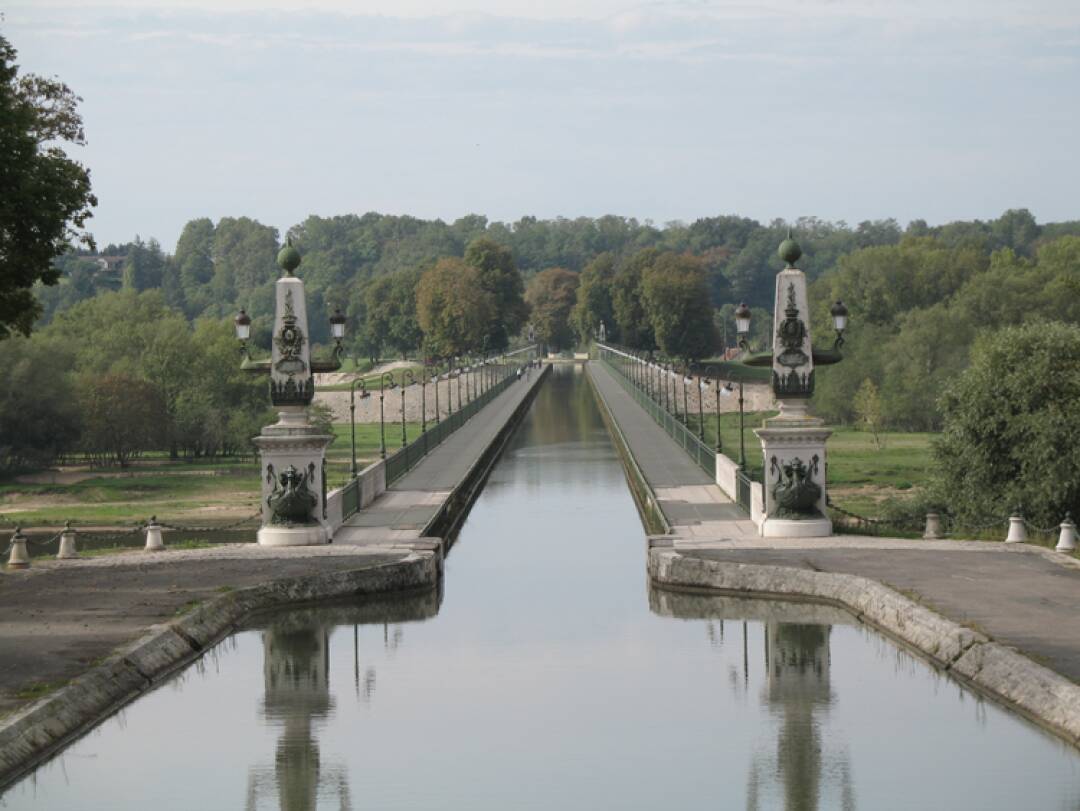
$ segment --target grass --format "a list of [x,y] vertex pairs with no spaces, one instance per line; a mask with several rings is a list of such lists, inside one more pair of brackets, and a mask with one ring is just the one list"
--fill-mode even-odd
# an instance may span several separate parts
[[[844,426],[836,426],[828,442],[828,480],[832,500],[849,511],[870,517],[878,516],[883,502],[910,499],[927,480],[932,464],[932,444],[934,433],[885,432],[879,435],[883,446],[878,449],[872,434]],[[759,441],[751,431],[776,412],[749,412],[744,415],[747,468],[751,475],[760,480],[764,464]],[[725,413],[720,415],[720,432],[724,453],[737,462],[739,455],[739,418],[737,413]],[[705,414],[705,442],[715,448],[716,416]],[[698,423],[697,414],[690,414],[689,426],[696,434]]]
[[[259,469],[256,461],[241,463],[231,459],[218,462],[168,462],[164,453],[150,465],[139,465],[122,471],[118,468],[86,469],[90,477],[70,484],[30,484],[9,480],[0,483],[0,524],[21,524],[24,528],[61,526],[67,519],[81,526],[121,527],[138,525],[153,515],[167,523],[207,526],[228,524],[256,510],[260,491]],[[327,452],[327,479],[331,490],[349,481],[351,465],[350,425],[335,423],[332,427],[335,438]],[[356,425],[357,465],[360,470],[380,457],[380,424],[360,423]],[[401,422],[385,423],[386,454],[391,454],[401,446]],[[420,436],[420,423],[406,423],[406,438],[410,442]],[[169,545],[174,548],[203,548],[194,544],[207,542],[192,540]],[[94,555],[113,553],[112,548],[94,551]],[[220,518],[207,511],[208,506],[221,514]]]
[[15,693],[18,699],[30,701],[38,699],[55,691],[67,685],[68,681],[56,681],[54,682],[34,682]]

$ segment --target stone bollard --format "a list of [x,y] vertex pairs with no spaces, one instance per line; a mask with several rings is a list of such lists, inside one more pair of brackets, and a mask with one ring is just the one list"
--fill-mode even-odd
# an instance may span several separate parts
[[1020,513],[1016,513],[1009,517],[1009,528],[1005,543],[1022,543],[1028,540],[1025,521]]
[[164,551],[165,547],[162,537],[161,529],[156,520],[156,516],[152,516],[149,523],[146,528],[146,540],[145,551],[150,552]]
[[75,529],[71,528],[69,520],[65,525],[60,537],[60,543],[57,555],[57,559],[73,559],[79,557],[76,547],[76,537],[77,533]]
[[1070,513],[1066,513],[1065,519],[1060,526],[1060,530],[1059,539],[1055,549],[1062,552],[1070,552],[1076,550],[1077,546],[1077,538],[1076,527],[1073,521]]
[[21,528],[16,526],[15,531],[11,539],[10,546],[10,554],[7,566],[8,569],[25,569],[30,567],[30,561],[27,549],[27,538],[21,532]]
[[930,540],[942,539],[941,522],[939,513],[928,513],[926,516],[926,524],[924,532],[923,539]]

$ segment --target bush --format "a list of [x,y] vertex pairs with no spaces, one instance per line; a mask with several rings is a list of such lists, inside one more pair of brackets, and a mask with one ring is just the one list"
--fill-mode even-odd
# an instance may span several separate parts
[[1035,323],[988,333],[975,344],[971,366],[956,379],[940,400],[945,428],[934,449],[938,471],[935,486],[942,500],[961,519],[977,523],[1021,507],[1027,517],[1042,525],[1058,523],[1067,510],[1080,515],[1080,408],[1075,407],[1080,397],[1080,327],[1059,323]]

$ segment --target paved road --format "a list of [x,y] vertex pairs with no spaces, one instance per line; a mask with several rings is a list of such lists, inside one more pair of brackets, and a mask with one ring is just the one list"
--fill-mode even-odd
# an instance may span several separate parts
[[743,535],[752,528],[741,509],[729,499],[715,483],[627,392],[605,364],[591,360],[587,367],[590,376],[624,435],[635,460],[655,492],[664,515],[679,534],[692,537],[704,534]]
[[388,488],[387,492],[366,508],[351,517],[335,535],[334,543],[355,543],[368,544],[407,540],[417,538],[451,492],[466,475],[537,383],[541,370],[532,369],[529,374],[510,386],[421,461],[416,467]]
[[941,550],[850,548],[736,549],[680,550],[683,555],[742,563],[776,565],[858,575],[875,579],[911,596],[946,617],[979,630],[999,642],[1009,645],[1073,680],[1080,683],[1080,568],[1062,566],[1038,554],[1025,554],[1001,545],[987,545],[986,551],[975,551],[968,545],[957,544],[952,551]]

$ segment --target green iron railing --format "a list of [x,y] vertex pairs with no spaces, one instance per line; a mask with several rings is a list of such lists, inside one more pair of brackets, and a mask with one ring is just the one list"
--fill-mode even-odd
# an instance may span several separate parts
[[[517,373],[521,365],[501,364],[495,367],[501,379],[481,394],[427,429],[417,438],[387,457],[385,461],[386,487],[388,487],[416,466],[429,452],[437,447],[483,408],[511,385],[518,380]],[[354,478],[342,488],[343,519],[346,520],[360,510],[360,479]]]
[[617,380],[635,400],[686,452],[696,464],[700,467],[715,481],[716,475],[716,451],[707,445],[680,420],[662,406],[658,404],[629,377],[618,362],[611,360],[615,353],[600,345],[599,350],[600,359],[614,372]]

